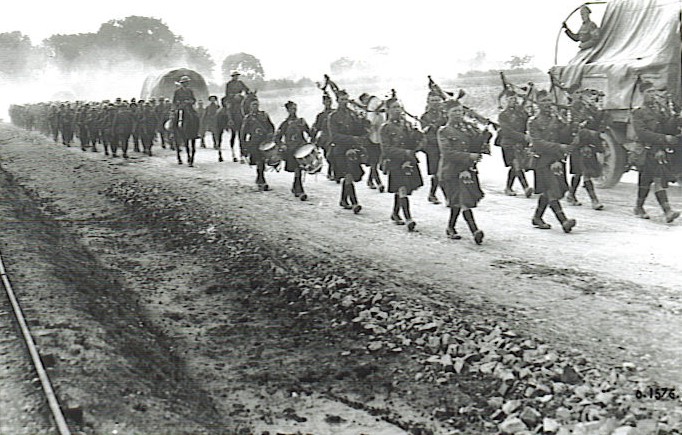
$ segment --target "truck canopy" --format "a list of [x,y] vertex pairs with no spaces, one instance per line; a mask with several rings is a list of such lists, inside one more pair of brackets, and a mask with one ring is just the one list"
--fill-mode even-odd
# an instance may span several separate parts
[[151,98],[167,98],[172,100],[174,93],[178,86],[177,83],[184,74],[191,79],[189,86],[192,90],[197,100],[207,100],[209,95],[208,87],[204,79],[198,72],[185,68],[173,68],[159,73],[150,75],[145,79],[140,96],[141,99],[147,100]]
[[580,51],[567,65],[554,67],[552,72],[564,83],[569,86],[577,83],[584,88],[598,89],[605,93],[604,109],[630,109],[641,101],[639,90],[634,88],[638,76],[657,85],[665,85],[671,94],[680,102],[681,62],[680,18],[681,9],[679,0],[612,0],[607,4],[600,30],[600,39],[594,47]]

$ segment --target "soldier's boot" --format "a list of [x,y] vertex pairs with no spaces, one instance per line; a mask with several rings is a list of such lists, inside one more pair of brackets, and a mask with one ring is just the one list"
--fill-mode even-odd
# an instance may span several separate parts
[[542,218],[547,207],[549,203],[544,193],[539,198],[537,207],[535,211],[534,216],[532,219],[532,225],[540,229],[551,229],[551,225],[545,222]]
[[348,187],[346,183],[343,183],[342,186],[341,197],[339,205],[343,208],[346,209],[352,209],[352,207],[348,202]]
[[448,227],[446,230],[446,234],[450,239],[457,240],[461,239],[461,236],[457,233],[456,228],[456,224],[460,211],[460,207],[452,207],[450,211],[450,215],[448,223]]
[[635,216],[644,219],[649,219],[650,217],[643,207],[649,192],[650,187],[638,187],[638,195],[637,199],[636,206],[633,211]]
[[560,204],[558,200],[554,200],[549,203],[550,207],[561,224],[562,228],[565,233],[570,233],[572,229],[576,226],[577,222],[575,219],[568,219],[565,215],[562,209]]
[[508,196],[516,196],[516,192],[513,190],[512,186],[516,176],[515,172],[513,168],[509,168],[504,194]]
[[519,180],[524,190],[524,195],[525,193],[526,198],[530,198],[534,192],[532,187],[530,187],[523,171],[519,170],[518,172],[517,170],[516,176]]
[[370,172],[370,176],[374,181],[380,193],[382,193],[385,191],[385,187],[382,182],[379,173],[378,169],[375,165],[371,167]]
[[377,188],[374,183],[371,177],[367,179],[367,186],[371,189],[377,189]]
[[479,245],[482,244],[484,234],[482,230],[478,229],[476,222],[475,222],[472,210],[469,209],[462,212],[463,216],[466,221],[469,228],[474,238],[475,243]]
[[406,220],[407,227],[408,231],[413,232],[416,227],[416,222],[412,218],[410,209],[409,198],[406,196],[399,198],[401,207]]
[[394,195],[394,201],[392,215],[391,213],[390,219],[397,225],[405,225],[405,223],[399,214],[401,208],[401,204],[399,195],[397,193],[395,194]]
[[439,185],[437,176],[432,176],[431,179],[431,185],[429,194],[428,199],[429,202],[436,205],[441,203],[441,201],[437,198],[436,193],[438,186]]
[[580,182],[580,176],[574,175],[571,180],[571,182],[567,196],[567,202],[571,205],[576,206],[580,206],[582,205],[577,199],[575,195]]
[[[356,194],[355,187],[353,183],[349,183],[348,185],[347,183],[348,189],[348,197],[350,202],[352,206],[352,209],[355,214],[357,214],[361,211],[362,207],[358,202]],[[350,173],[346,178],[348,179],[350,177]]]
[[671,223],[680,216],[680,211],[673,211],[668,201],[667,192],[662,190],[655,193],[656,198],[659,203],[665,214],[666,220],[667,223]]
[[591,199],[592,207],[595,210],[603,210],[604,207],[598,199],[593,182],[590,180],[585,180],[583,185]]

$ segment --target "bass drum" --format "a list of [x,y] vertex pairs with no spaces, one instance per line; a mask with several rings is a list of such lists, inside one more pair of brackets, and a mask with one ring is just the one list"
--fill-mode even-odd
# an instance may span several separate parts
[[270,141],[264,143],[259,146],[259,150],[263,153],[266,165],[276,168],[280,165],[283,159],[282,153],[279,148],[274,141]]
[[319,172],[322,168],[323,161],[319,151],[313,144],[307,144],[300,147],[294,154],[294,156],[302,169],[311,174]]

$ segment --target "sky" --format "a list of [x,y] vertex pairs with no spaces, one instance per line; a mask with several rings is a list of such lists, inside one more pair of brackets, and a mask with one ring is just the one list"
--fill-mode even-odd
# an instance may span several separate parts
[[[390,72],[401,76],[430,74],[441,77],[455,74],[472,66],[469,62],[478,52],[485,52],[487,62],[477,66],[495,68],[494,61],[502,62],[514,55],[533,55],[533,65],[545,70],[553,64],[555,42],[562,20],[583,2],[572,0],[479,0],[466,2],[458,0],[441,1],[431,0],[407,1],[363,0],[327,1],[299,0],[255,0],[199,1],[119,0],[100,2],[76,0],[39,1],[16,1],[4,6],[0,19],[0,32],[19,30],[29,36],[34,45],[53,34],[95,32],[104,21],[137,15],[159,18],[177,35],[181,35],[187,44],[205,46],[219,66],[226,55],[239,52],[251,53],[261,60],[267,78],[299,78],[305,76],[316,79],[329,70],[329,63],[343,56],[366,60],[381,74]],[[575,45],[562,36],[560,59],[568,60],[576,51]],[[378,57],[371,47],[387,46],[389,56]],[[580,22],[577,12],[569,22],[576,31]],[[603,7],[594,5],[595,17]]]

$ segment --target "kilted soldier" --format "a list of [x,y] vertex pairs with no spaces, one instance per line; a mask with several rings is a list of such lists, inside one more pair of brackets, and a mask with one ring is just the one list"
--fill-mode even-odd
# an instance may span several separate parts
[[330,96],[325,93],[322,100],[325,109],[317,115],[315,122],[312,127],[311,134],[311,138],[324,152],[328,165],[327,179],[334,180],[335,178],[334,164],[330,134],[328,128],[328,121],[329,115],[333,112],[332,105],[332,100]]
[[[605,127],[605,112],[599,109],[595,101],[599,96],[598,91],[585,90],[574,92],[575,96],[571,104],[572,122],[578,125],[579,129],[574,139],[575,146],[570,155],[570,172],[572,177],[567,198],[568,203],[577,206],[582,205],[575,196],[582,177],[583,181],[583,186],[588,193],[594,210],[602,210],[603,206],[596,195],[593,179],[602,176],[602,167],[597,157],[597,153],[603,153],[604,149],[600,134]],[[594,101],[586,100],[593,97]]]
[[528,137],[526,129],[529,116],[524,108],[519,105],[517,96],[513,91],[507,90],[505,92],[507,104],[506,108],[499,114],[498,119],[500,127],[496,141],[502,149],[502,154],[505,166],[509,168],[507,178],[505,189],[505,194],[509,196],[516,196],[513,186],[514,181],[518,179],[524,191],[525,196],[528,198],[533,194],[533,189],[529,186],[524,173],[525,169],[524,164],[527,159]]
[[446,198],[447,206],[451,208],[446,234],[450,238],[456,240],[462,239],[456,230],[456,222],[461,211],[474,238],[475,244],[482,244],[484,232],[478,228],[473,215],[473,210],[484,195],[480,187],[476,162],[480,160],[482,142],[488,139],[476,126],[472,125],[464,120],[464,109],[458,101],[448,101],[446,105],[447,111],[447,124],[438,130],[437,137],[440,153],[438,176],[439,182]]
[[667,223],[671,223],[680,216],[680,212],[672,210],[668,200],[667,191],[668,184],[675,179],[675,169],[672,164],[674,153],[680,152],[679,147],[679,117],[675,116],[667,105],[658,101],[657,92],[663,92],[664,88],[658,89],[650,82],[642,82],[639,87],[643,95],[643,105],[632,112],[632,123],[638,138],[645,146],[643,163],[639,168],[637,202],[634,211],[635,216],[645,219],[650,219],[643,207],[652,185],[653,184],[656,199],[664,212]]
[[565,158],[572,148],[567,142],[571,143],[571,126],[561,121],[553,111],[553,104],[547,91],[541,90],[536,94],[540,112],[528,122],[528,132],[531,138],[531,151],[535,157],[533,164],[535,175],[535,191],[540,194],[537,207],[531,224],[540,229],[550,229],[551,225],[547,224],[542,218],[547,206],[550,207],[561,224],[564,232],[569,233],[576,224],[576,220],[566,218],[559,201],[568,191],[565,168]]
[[337,95],[338,108],[330,114],[328,122],[333,146],[333,154],[336,176],[342,179],[342,191],[339,205],[345,209],[352,209],[355,214],[359,213],[362,207],[359,205],[354,184],[362,179],[364,172],[361,155],[364,151],[363,147],[367,140],[367,129],[362,119],[348,108],[349,97],[346,91],[340,90]]
[[[218,140],[217,135],[223,133],[218,130],[217,123],[217,113],[219,109],[217,102],[217,96],[213,95],[209,97],[209,104],[205,108],[202,116],[201,123],[205,131],[206,132],[210,132],[211,134],[214,149],[218,149]],[[219,159],[222,163],[222,154]]]
[[265,168],[265,158],[262,151],[259,148],[260,145],[272,140],[274,132],[274,126],[270,118],[266,112],[259,110],[259,101],[256,99],[250,103],[250,111],[244,118],[241,126],[240,135],[240,144],[244,144],[247,156],[249,157],[249,164],[256,166],[257,175],[256,179],[256,183],[260,191],[266,191],[270,190],[264,176]]
[[427,158],[427,172],[431,177],[431,184],[428,199],[429,203],[440,204],[440,200],[437,198],[436,194],[439,184],[437,172],[440,158],[440,152],[437,137],[437,133],[440,128],[446,124],[447,118],[443,108],[443,98],[434,92],[429,92],[427,99],[427,105],[425,113],[420,118],[422,129],[426,137],[426,142],[423,150]]
[[[412,218],[410,210],[409,195],[424,184],[415,154],[420,148],[424,139],[423,134],[408,124],[403,117],[403,110],[398,100],[392,98],[385,103],[388,111],[388,120],[381,126],[380,131],[381,150],[388,170],[388,192],[394,194],[394,200],[393,211],[390,218],[396,225],[407,225],[408,231],[414,231],[416,224]],[[405,221],[399,216],[402,209]]]
[[288,117],[281,123],[274,136],[274,141],[277,146],[284,146],[285,171],[294,173],[294,180],[291,192],[302,201],[307,200],[307,194],[305,194],[302,183],[302,170],[295,156],[296,151],[302,146],[309,142],[311,134],[309,126],[303,118],[297,117],[297,106],[293,101],[289,101],[284,105],[288,113]]
[[363,105],[366,111],[366,121],[369,131],[368,140],[365,146],[366,153],[367,155],[365,165],[369,167],[370,171],[367,180],[367,186],[371,189],[378,189],[382,194],[385,188],[380,178],[379,171],[379,164],[381,159],[380,130],[386,119],[385,114],[386,109],[384,103],[377,97],[364,93],[358,98]]

